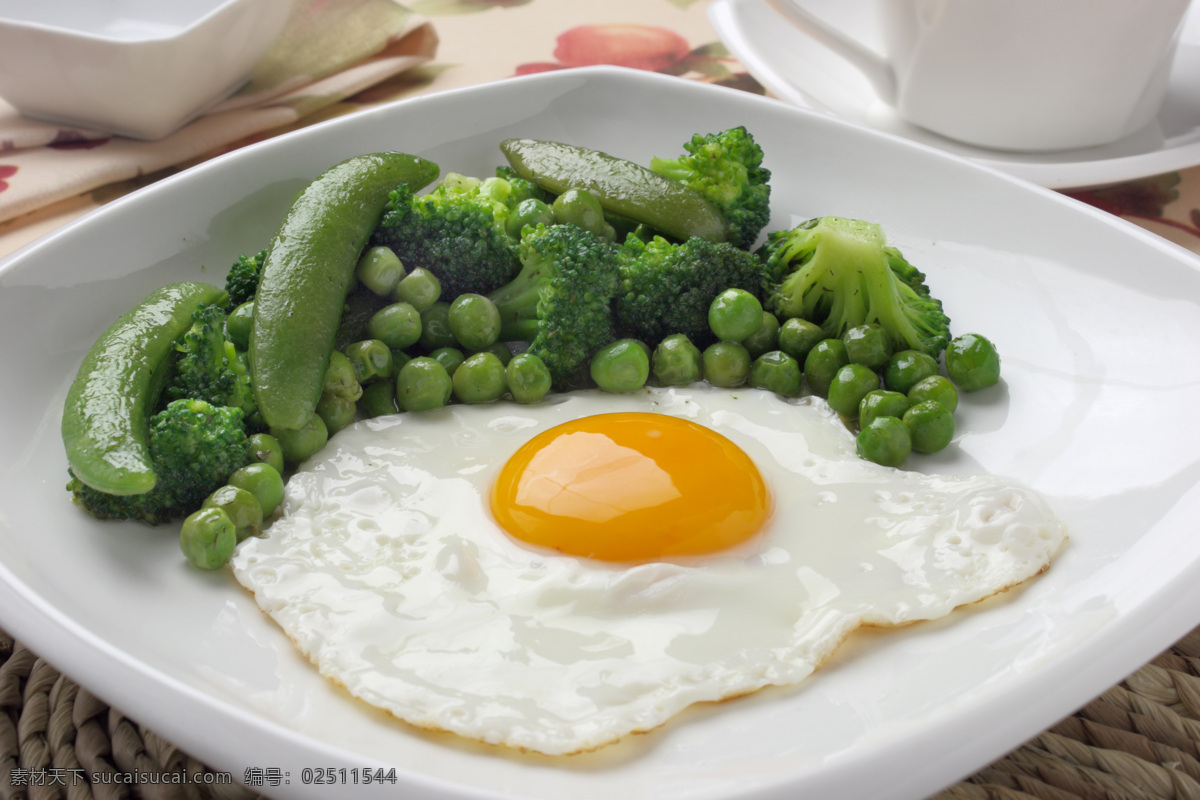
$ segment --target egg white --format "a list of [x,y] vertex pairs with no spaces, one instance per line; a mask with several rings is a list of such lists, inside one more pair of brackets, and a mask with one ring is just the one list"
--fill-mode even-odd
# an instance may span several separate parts
[[[689,705],[803,680],[859,625],[894,625],[939,617],[1041,573],[1067,538],[1062,524],[1036,493],[999,477],[954,478],[879,467],[857,458],[852,436],[820,399],[785,401],[767,392],[721,390],[701,384],[683,389],[651,389],[629,396],[580,391],[534,406],[500,403],[378,418],[348,427],[289,481],[283,513],[263,537],[242,542],[232,562],[236,577],[322,673],[354,695],[414,725],[499,745],[556,755],[587,750],[659,725]],[[560,555],[517,543],[495,524],[488,509],[489,487],[506,460],[522,443],[543,430],[578,417],[633,409],[686,417],[729,437],[753,458],[772,490],[775,511],[763,534],[731,551],[701,558],[622,565]]]

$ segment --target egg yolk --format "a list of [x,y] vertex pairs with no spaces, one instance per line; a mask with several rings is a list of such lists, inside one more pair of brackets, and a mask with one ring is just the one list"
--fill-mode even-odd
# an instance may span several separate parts
[[690,421],[658,414],[630,412],[597,415],[565,423],[539,434],[518,449],[502,469],[491,495],[491,511],[500,525],[518,540],[570,554],[608,561],[634,561],[711,553],[726,549],[754,535],[768,518],[771,504],[768,489],[755,464],[737,445],[714,431]]

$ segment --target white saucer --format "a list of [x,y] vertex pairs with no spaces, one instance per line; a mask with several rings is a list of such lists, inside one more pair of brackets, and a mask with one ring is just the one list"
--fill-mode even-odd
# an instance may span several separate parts
[[[1083,149],[1042,153],[1008,152],[980,148],[950,140],[901,120],[892,108],[879,99],[863,76],[840,57],[796,29],[762,0],[713,0],[708,13],[715,30],[734,56],[772,94],[795,105],[946,150],[1005,171],[1048,188],[1078,188],[1109,184],[1200,165],[1200,11],[1193,12],[1186,22],[1166,99],[1156,122],[1141,131],[1113,144]],[[866,44],[881,48],[872,1],[868,0],[795,0]]]

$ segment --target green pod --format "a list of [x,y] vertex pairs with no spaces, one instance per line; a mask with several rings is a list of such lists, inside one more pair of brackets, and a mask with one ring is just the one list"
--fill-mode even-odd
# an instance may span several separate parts
[[161,287],[116,320],[96,341],[81,365],[66,398],[60,430],[71,471],[82,482],[99,491],[114,495],[131,495],[149,492],[157,482],[149,457],[147,421],[156,404],[162,387],[162,369],[178,338],[191,327],[193,311],[201,304],[223,304],[228,296],[221,288],[198,282],[180,282]]
[[596,196],[605,211],[646,225],[670,236],[683,240],[696,236],[716,242],[728,241],[728,227],[720,211],[701,195],[677,181],[654,172],[638,164],[584,147],[549,141],[521,138],[502,141],[500,148],[514,172],[558,196],[571,189],[582,189]]
[[326,370],[333,348],[343,307],[362,250],[380,218],[390,192],[402,183],[418,190],[436,179],[439,167],[418,157],[397,153],[376,153],[352,157],[323,172],[297,197],[268,251],[256,299],[249,351],[256,398],[265,421],[273,428],[298,430],[312,417],[321,393]]

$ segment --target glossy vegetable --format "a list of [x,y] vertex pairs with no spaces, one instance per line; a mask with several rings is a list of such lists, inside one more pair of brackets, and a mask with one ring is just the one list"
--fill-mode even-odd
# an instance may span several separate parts
[[512,356],[506,367],[506,382],[513,399],[519,403],[536,403],[543,399],[550,390],[552,382],[550,371],[543,361],[535,354],[525,352]]
[[234,550],[237,542],[235,525],[221,508],[209,507],[194,512],[185,519],[181,527],[179,540],[181,549],[191,564],[202,569],[216,569],[228,561]]
[[960,390],[968,392],[975,391],[997,384],[1000,376],[1000,358],[996,349],[990,340],[978,334],[969,333],[956,338],[948,345],[944,355],[947,374]]
[[798,395],[802,387],[803,377],[799,362],[791,356],[779,350],[772,350],[761,354],[752,362],[749,379],[750,385],[788,397]]
[[605,211],[640,222],[680,240],[698,236],[713,241],[726,241],[728,237],[727,225],[719,210],[702,196],[678,181],[665,177],[635,163],[580,146],[534,139],[508,139],[499,146],[516,173],[558,196],[571,189],[584,189],[597,197]]
[[360,255],[381,216],[390,191],[402,183],[418,189],[436,178],[438,166],[414,156],[395,153],[374,153],[349,158],[321,174],[296,199],[268,251],[255,303],[249,351],[255,390],[262,416],[273,429],[298,429],[312,417],[321,394],[326,368],[333,350],[342,310]]
[[702,361],[704,377],[710,384],[722,388],[735,388],[745,383],[749,376],[752,361],[748,350],[740,343],[725,341],[719,341],[706,348],[702,354]]
[[659,383],[665,386],[685,385],[700,380],[702,373],[702,363],[701,352],[686,335],[680,333],[664,337],[652,353],[652,373]]
[[908,429],[900,419],[890,416],[879,416],[867,426],[862,428],[856,438],[856,450],[862,458],[885,466],[900,467],[913,449]]
[[603,347],[594,354],[590,362],[590,375],[598,387],[605,391],[616,393],[629,393],[641,389],[645,384],[650,372],[650,359],[642,344],[636,340],[622,339]]
[[156,405],[164,376],[162,369],[175,341],[192,325],[192,314],[200,304],[222,303],[226,297],[224,290],[203,283],[185,282],[167,285],[151,293],[143,301],[120,317],[100,336],[82,362],[66,398],[60,430],[72,473],[82,482],[99,491],[114,495],[144,494],[157,483],[148,449],[147,420]]
[[711,302],[708,314],[709,327],[719,340],[735,342],[740,342],[755,333],[763,325],[763,311],[760,301],[751,293],[742,289],[731,288],[720,293]]

